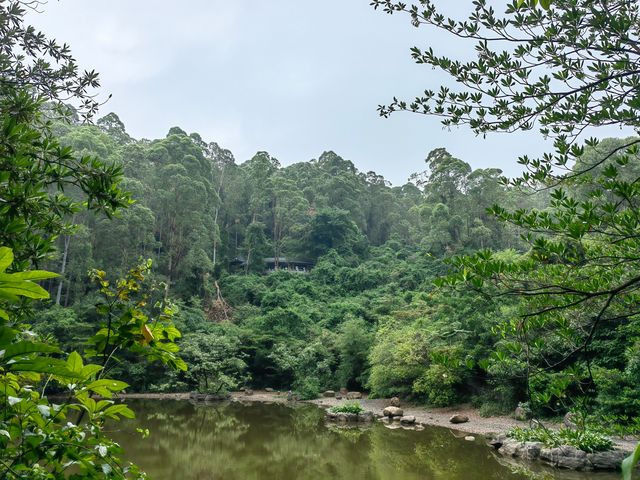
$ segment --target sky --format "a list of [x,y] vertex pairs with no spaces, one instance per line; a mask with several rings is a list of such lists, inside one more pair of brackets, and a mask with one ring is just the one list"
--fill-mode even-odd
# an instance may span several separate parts
[[[425,170],[424,160],[430,150],[441,147],[477,168],[498,167],[511,176],[520,172],[516,160],[522,154],[539,155],[550,148],[537,133],[497,134],[482,139],[463,127],[445,131],[437,118],[398,112],[388,119],[379,117],[376,106],[387,103],[395,96],[409,100],[424,90],[452,82],[440,72],[412,62],[409,47],[433,45],[437,52],[464,59],[473,54],[473,45],[456,42],[436,31],[412,27],[406,15],[388,15],[369,6],[369,0],[224,0],[190,0],[181,2],[162,0],[49,0],[40,13],[29,13],[29,21],[47,35],[69,44],[81,68],[100,71],[102,98],[112,97],[101,109],[99,116],[115,111],[134,138],[162,138],[173,125],[231,150],[239,164],[264,149],[285,165],[317,158],[328,149],[353,162],[360,171],[376,171],[396,185],[404,183],[411,173]],[[462,18],[468,11],[470,2],[442,2],[452,15]]]

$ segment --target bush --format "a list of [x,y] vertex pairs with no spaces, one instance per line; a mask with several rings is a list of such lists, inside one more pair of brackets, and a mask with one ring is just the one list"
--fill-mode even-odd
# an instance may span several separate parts
[[529,441],[535,441],[544,443],[544,445],[551,448],[563,445],[569,445],[589,453],[611,450],[613,443],[610,439],[601,434],[588,429],[580,430],[575,430],[563,428],[557,431],[541,428],[527,428],[513,427],[507,434],[509,437],[522,442]]
[[357,402],[347,402],[340,405],[337,405],[330,408],[329,411],[333,413],[344,413],[359,414],[363,412],[364,410],[360,404],[361,403]]
[[460,378],[457,372],[438,364],[432,364],[420,378],[414,383],[413,388],[414,393],[426,395],[428,403],[437,407],[443,407],[452,405],[459,399],[456,390],[456,386],[460,383]]

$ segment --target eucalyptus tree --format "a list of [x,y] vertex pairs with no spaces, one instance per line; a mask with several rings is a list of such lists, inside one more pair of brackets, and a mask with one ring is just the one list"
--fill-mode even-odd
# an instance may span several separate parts
[[[597,348],[599,338],[613,331],[623,336],[627,324],[636,324],[640,308],[638,258],[640,231],[638,175],[627,175],[637,160],[639,137],[631,137],[615,146],[585,136],[595,134],[601,126],[618,126],[637,131],[640,127],[640,7],[635,0],[592,1],[588,0],[558,0],[550,2],[519,1],[509,2],[502,16],[484,0],[474,1],[467,20],[448,19],[431,0],[410,4],[388,0],[373,0],[370,4],[391,14],[405,12],[415,27],[432,27],[475,47],[474,59],[459,59],[438,55],[436,46],[410,49],[415,62],[439,69],[457,83],[428,89],[411,101],[396,99],[379,109],[381,116],[404,111],[440,117],[445,127],[465,125],[479,135],[537,129],[542,136],[553,139],[554,151],[536,159],[523,154],[517,161],[526,169],[511,185],[551,189],[548,209],[510,211],[502,204],[491,209],[498,218],[521,229],[531,251],[510,260],[487,251],[455,261],[459,272],[448,279],[453,282],[464,280],[478,287],[493,282],[503,294],[518,296],[523,302],[522,315],[503,325],[504,345],[497,357],[523,363],[533,399],[542,404],[562,404],[568,390],[593,395],[594,367],[606,364],[605,352]],[[572,190],[577,183],[583,185],[579,198]],[[627,346],[638,340],[626,337]]]

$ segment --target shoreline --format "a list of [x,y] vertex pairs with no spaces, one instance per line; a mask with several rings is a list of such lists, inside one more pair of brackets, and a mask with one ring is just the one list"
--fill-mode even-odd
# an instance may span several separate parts
[[[402,401],[401,406],[405,415],[415,416],[417,424],[449,428],[456,431],[483,436],[502,434],[514,426],[526,427],[530,425],[528,421],[519,421],[507,416],[481,417],[476,409],[464,404],[453,407],[439,408],[431,408]],[[286,392],[269,392],[262,390],[255,390],[251,395],[241,392],[230,392],[230,400],[234,401],[272,403],[293,403],[288,401]],[[189,393],[130,393],[117,396],[124,399],[185,400],[189,400]],[[390,400],[382,398],[370,399],[364,394],[362,398],[357,400],[365,410],[369,410],[376,414],[381,414],[383,409],[390,405]],[[301,400],[296,402],[313,404],[325,409],[343,403],[347,400],[330,397],[322,397],[311,400]],[[464,415],[470,418],[468,422],[456,424],[449,423],[450,417],[457,414]]]

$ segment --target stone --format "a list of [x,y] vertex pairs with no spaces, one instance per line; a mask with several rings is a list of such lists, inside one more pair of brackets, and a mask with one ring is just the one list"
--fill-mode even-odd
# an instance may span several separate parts
[[415,416],[403,416],[401,417],[400,418],[400,423],[403,424],[415,424],[416,419]]
[[619,449],[616,449],[604,452],[589,453],[586,458],[591,467],[592,468],[598,470],[610,470],[619,469],[622,461],[630,452]]
[[549,464],[555,467],[576,470],[581,470],[591,466],[588,461],[586,452],[583,451],[571,446],[563,445],[563,446],[552,448],[542,448],[540,452],[540,459]]
[[347,399],[352,400],[356,399],[360,399],[362,398],[362,394],[359,392],[355,392],[355,391],[353,392],[348,392],[346,396]]
[[253,390],[248,388],[245,388],[244,390],[244,394],[248,396],[254,395],[253,394]]
[[511,456],[509,457],[519,456],[521,447],[521,443],[515,440],[506,437],[498,450],[499,453],[505,456]]
[[273,393],[274,391],[274,389],[272,388],[266,388],[265,391],[269,393]]
[[384,415],[388,417],[399,417],[403,416],[403,412],[404,413],[402,409],[398,407],[388,406],[383,411],[383,415]]
[[471,441],[471,442],[475,441],[475,437],[470,435],[466,436],[463,438],[467,441]]
[[577,430],[578,426],[576,422],[577,418],[576,419],[576,414],[571,412],[568,412],[564,415],[563,420],[563,425],[567,428],[573,430]]
[[326,418],[330,420],[334,420],[337,418],[337,414],[336,413],[329,410],[326,413]]
[[358,415],[353,413],[337,413],[336,416],[336,420],[343,423],[356,422],[358,421]]
[[469,421],[469,419],[466,415],[457,414],[452,416],[449,420],[450,423],[456,424],[465,423]]
[[339,391],[339,392],[343,397],[347,395],[348,391],[346,388],[341,388]]
[[375,417],[372,411],[366,411],[359,414],[358,415],[358,421],[367,423],[372,422],[374,421]]
[[544,444],[541,442],[525,442],[522,447],[520,453],[521,457],[527,460],[535,460],[539,458],[541,451],[544,447]]
[[336,399],[340,400],[344,397],[339,393],[336,393],[335,396]]
[[331,397],[335,397],[336,394],[335,391],[331,390],[328,390],[323,393],[323,397],[327,397],[327,398]]
[[515,419],[521,421],[525,421],[529,419],[530,418],[529,411],[519,406],[515,409],[514,416]]
[[505,442],[508,438],[506,435],[502,434],[489,438],[488,441],[488,445],[493,447],[496,449],[500,449]]
[[389,405],[392,406],[396,407],[400,407],[401,403],[399,398],[397,397],[392,397],[389,401]]
[[414,428],[415,428],[416,431],[421,431],[425,429],[425,427],[421,424],[416,424]]

